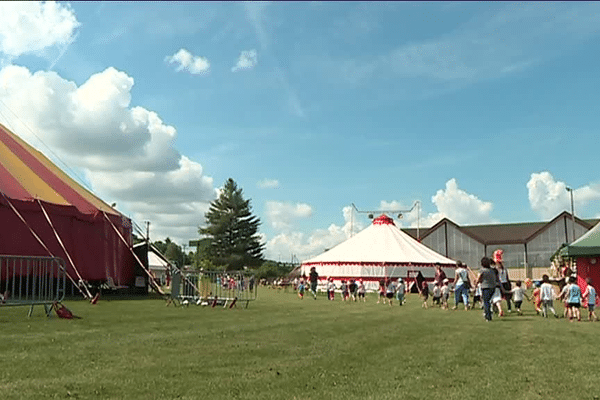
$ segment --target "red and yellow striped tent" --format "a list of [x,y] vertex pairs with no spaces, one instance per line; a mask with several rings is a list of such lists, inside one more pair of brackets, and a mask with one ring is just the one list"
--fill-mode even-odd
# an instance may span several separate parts
[[125,217],[72,179],[42,154],[5,127],[0,124],[0,255],[37,256],[54,256],[64,258],[69,276],[91,282],[105,282],[110,280],[118,286],[134,286],[134,258],[131,250],[131,220]]

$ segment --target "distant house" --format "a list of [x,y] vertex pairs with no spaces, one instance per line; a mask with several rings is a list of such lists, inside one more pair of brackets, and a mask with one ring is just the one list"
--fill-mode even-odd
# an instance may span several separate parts
[[[453,260],[461,260],[474,270],[479,269],[481,259],[484,255],[489,256],[497,249],[502,249],[504,253],[504,263],[506,267],[514,269],[511,274],[512,279],[522,279],[526,277],[539,278],[551,265],[550,257],[565,243],[570,243],[582,236],[600,221],[599,219],[589,219],[583,220],[575,217],[575,238],[571,238],[573,230],[571,213],[564,211],[549,222],[516,223],[460,226],[446,217],[430,228],[420,229],[418,239],[424,244],[433,250]],[[401,229],[416,239],[418,230],[412,228]]]

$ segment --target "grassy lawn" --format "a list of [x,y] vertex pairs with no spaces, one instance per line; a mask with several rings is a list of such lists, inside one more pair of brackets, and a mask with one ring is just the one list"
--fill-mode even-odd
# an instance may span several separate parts
[[293,293],[264,288],[248,309],[229,309],[192,306],[185,308],[166,307],[163,300],[102,300],[94,307],[83,301],[68,301],[64,303],[83,320],[60,320],[55,316],[46,319],[40,307],[27,319],[27,308],[0,308],[1,353],[0,390],[3,399],[89,398],[142,399],[399,399],[441,398],[446,399],[543,399],[566,398],[599,399],[600,391],[597,375],[600,323],[570,323],[566,320],[544,319],[535,315],[531,302],[524,305],[525,316],[510,315],[487,324],[479,311],[422,310],[416,295],[410,295],[404,307],[377,304],[373,293],[366,303],[329,302],[322,294],[316,301],[309,296],[301,301]]

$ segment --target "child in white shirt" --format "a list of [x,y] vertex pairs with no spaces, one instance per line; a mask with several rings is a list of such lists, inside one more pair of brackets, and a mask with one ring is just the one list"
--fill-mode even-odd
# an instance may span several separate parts
[[552,286],[549,282],[549,277],[545,273],[542,278],[541,292],[542,310],[542,315],[547,318],[548,316],[548,308],[552,312],[556,319],[558,316],[553,306],[553,300],[555,296],[554,290]]
[[398,301],[401,307],[404,303],[405,290],[405,286],[404,282],[402,278],[399,278],[398,284],[396,292],[396,298]]
[[440,286],[436,283],[435,282],[432,292],[432,304],[440,306],[441,304],[441,299],[442,295],[441,294],[441,290]]
[[592,322],[592,317],[596,321],[598,321],[598,317],[596,316],[595,311],[596,300],[597,294],[595,288],[593,287],[591,277],[586,279],[587,286],[582,296],[584,300],[587,300],[588,314],[588,320]]
[[336,287],[334,281],[333,282],[333,278],[330,277],[328,280],[327,288],[328,298],[329,300],[333,301]]
[[443,280],[443,284],[441,288],[441,293],[442,309],[448,309],[448,301],[450,290],[449,285],[449,281],[447,278]]
[[513,299],[516,310],[519,315],[522,315],[521,307],[522,305],[523,299],[526,298],[530,300],[529,296],[527,296],[526,291],[522,286],[522,284],[520,280],[516,281],[515,285],[517,285],[511,290],[512,296],[513,294]]

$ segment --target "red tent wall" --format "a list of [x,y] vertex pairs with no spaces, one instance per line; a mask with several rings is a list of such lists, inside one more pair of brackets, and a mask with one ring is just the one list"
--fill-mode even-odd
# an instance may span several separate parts
[[[57,232],[83,279],[89,281],[106,281],[110,276],[116,285],[134,286],[134,259],[128,247],[119,237],[102,213],[90,214],[82,214],[76,207],[59,205],[42,202]],[[37,241],[28,228],[10,207],[4,198],[0,196],[0,254],[23,256],[50,256],[43,246]],[[74,280],[78,278],[62,247],[59,243],[40,206],[36,201],[25,201],[10,199],[11,203],[19,212],[33,230],[42,240],[54,256],[63,258],[69,274]],[[118,215],[106,214],[126,240],[131,240],[131,229]]]
[[579,257],[576,259],[577,271],[577,282],[583,292],[587,287],[586,278],[591,278],[593,286],[595,287],[597,291],[600,290],[600,255],[596,256],[588,257]]

